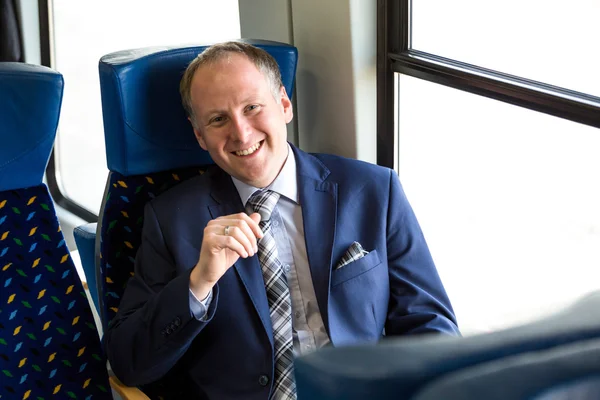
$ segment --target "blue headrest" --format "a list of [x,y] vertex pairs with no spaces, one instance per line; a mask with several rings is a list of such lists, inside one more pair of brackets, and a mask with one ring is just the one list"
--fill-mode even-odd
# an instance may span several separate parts
[[[190,166],[212,163],[210,156],[198,144],[181,103],[179,84],[186,67],[195,57],[209,46],[197,46],[171,48],[157,47],[117,52],[102,57],[99,64],[100,79],[107,160],[109,170],[121,173],[126,176],[142,174]],[[285,89],[291,97],[297,62],[297,49],[292,46],[276,42],[259,40],[244,40],[242,41],[264,49],[274,57],[279,64]]]
[[61,74],[46,67],[13,62],[0,62],[0,191],[31,187],[41,183],[54,141],[61,108],[64,81]]

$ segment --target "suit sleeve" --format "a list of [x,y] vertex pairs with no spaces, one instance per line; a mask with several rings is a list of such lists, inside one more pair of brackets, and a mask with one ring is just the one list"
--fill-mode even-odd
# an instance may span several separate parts
[[434,332],[458,335],[459,331],[452,307],[436,269],[424,237],[415,215],[403,191],[397,174],[390,169],[390,187],[388,209],[387,244],[390,290],[390,299],[385,330],[387,335],[402,335]]
[[189,277],[191,270],[175,277],[174,261],[164,242],[161,230],[151,203],[146,204],[142,241],[135,260],[135,273],[128,283],[117,314],[109,326],[103,340],[111,366],[117,377],[127,386],[138,386],[152,382],[164,376],[184,354],[196,336],[213,317],[218,301],[218,285],[213,288],[213,297],[207,311],[206,321],[199,321],[191,315],[189,303]]

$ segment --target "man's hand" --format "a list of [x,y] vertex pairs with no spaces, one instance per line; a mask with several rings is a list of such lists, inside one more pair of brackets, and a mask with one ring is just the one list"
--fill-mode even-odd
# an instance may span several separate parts
[[261,218],[259,213],[254,213],[249,216],[243,213],[219,217],[210,221],[204,229],[204,235],[198,262],[190,276],[190,288],[198,299],[204,299],[209,293],[212,288],[221,277],[240,257],[244,258],[251,257],[258,251],[257,240],[264,236],[258,224]]

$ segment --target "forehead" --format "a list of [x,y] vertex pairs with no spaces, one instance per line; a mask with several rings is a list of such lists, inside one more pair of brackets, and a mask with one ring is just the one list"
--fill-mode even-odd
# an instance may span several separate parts
[[192,80],[191,89],[192,102],[196,107],[224,101],[232,101],[261,93],[266,89],[268,92],[268,84],[266,78],[246,56],[239,54],[231,53],[216,61],[202,66],[196,72]]

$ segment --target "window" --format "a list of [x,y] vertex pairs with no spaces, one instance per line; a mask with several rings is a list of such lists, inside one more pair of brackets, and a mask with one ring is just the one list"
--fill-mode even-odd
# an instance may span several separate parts
[[49,2],[52,39],[52,67],[63,74],[65,81],[64,96],[52,169],[55,174],[54,182],[66,199],[83,207],[83,216],[98,215],[108,171],[106,165],[98,72],[98,62],[101,56],[118,50],[152,46],[204,43],[240,37],[238,0],[225,0],[214,2],[186,0],[150,3],[142,0],[87,2],[71,0]]
[[600,28],[596,22],[600,9],[600,2],[592,0],[573,0],[567,4],[560,0],[508,0],[493,3],[475,0],[446,1],[442,0],[429,0],[412,2],[412,48],[448,58],[590,94],[600,96],[600,83],[596,71],[600,70],[600,57],[595,49],[594,38],[600,36]]
[[598,178],[600,139],[598,129],[478,96],[408,76],[402,75],[400,79],[399,114],[399,162],[400,178],[419,219],[438,269],[455,308],[463,333],[485,332],[526,322],[552,312],[588,292],[600,288],[600,208],[600,182]]
[[600,66],[600,58],[593,50],[594,26],[584,22],[599,11],[596,2],[581,0],[567,4],[553,1],[505,2],[498,5],[473,0],[413,2],[406,0],[381,0],[379,9],[378,142],[378,163],[397,169],[409,199],[419,219],[439,271],[455,309],[463,334],[486,332],[521,324],[542,317],[600,287],[600,273],[596,270],[600,260],[600,213],[597,208],[600,198],[597,154],[600,144],[600,87],[593,71]]

